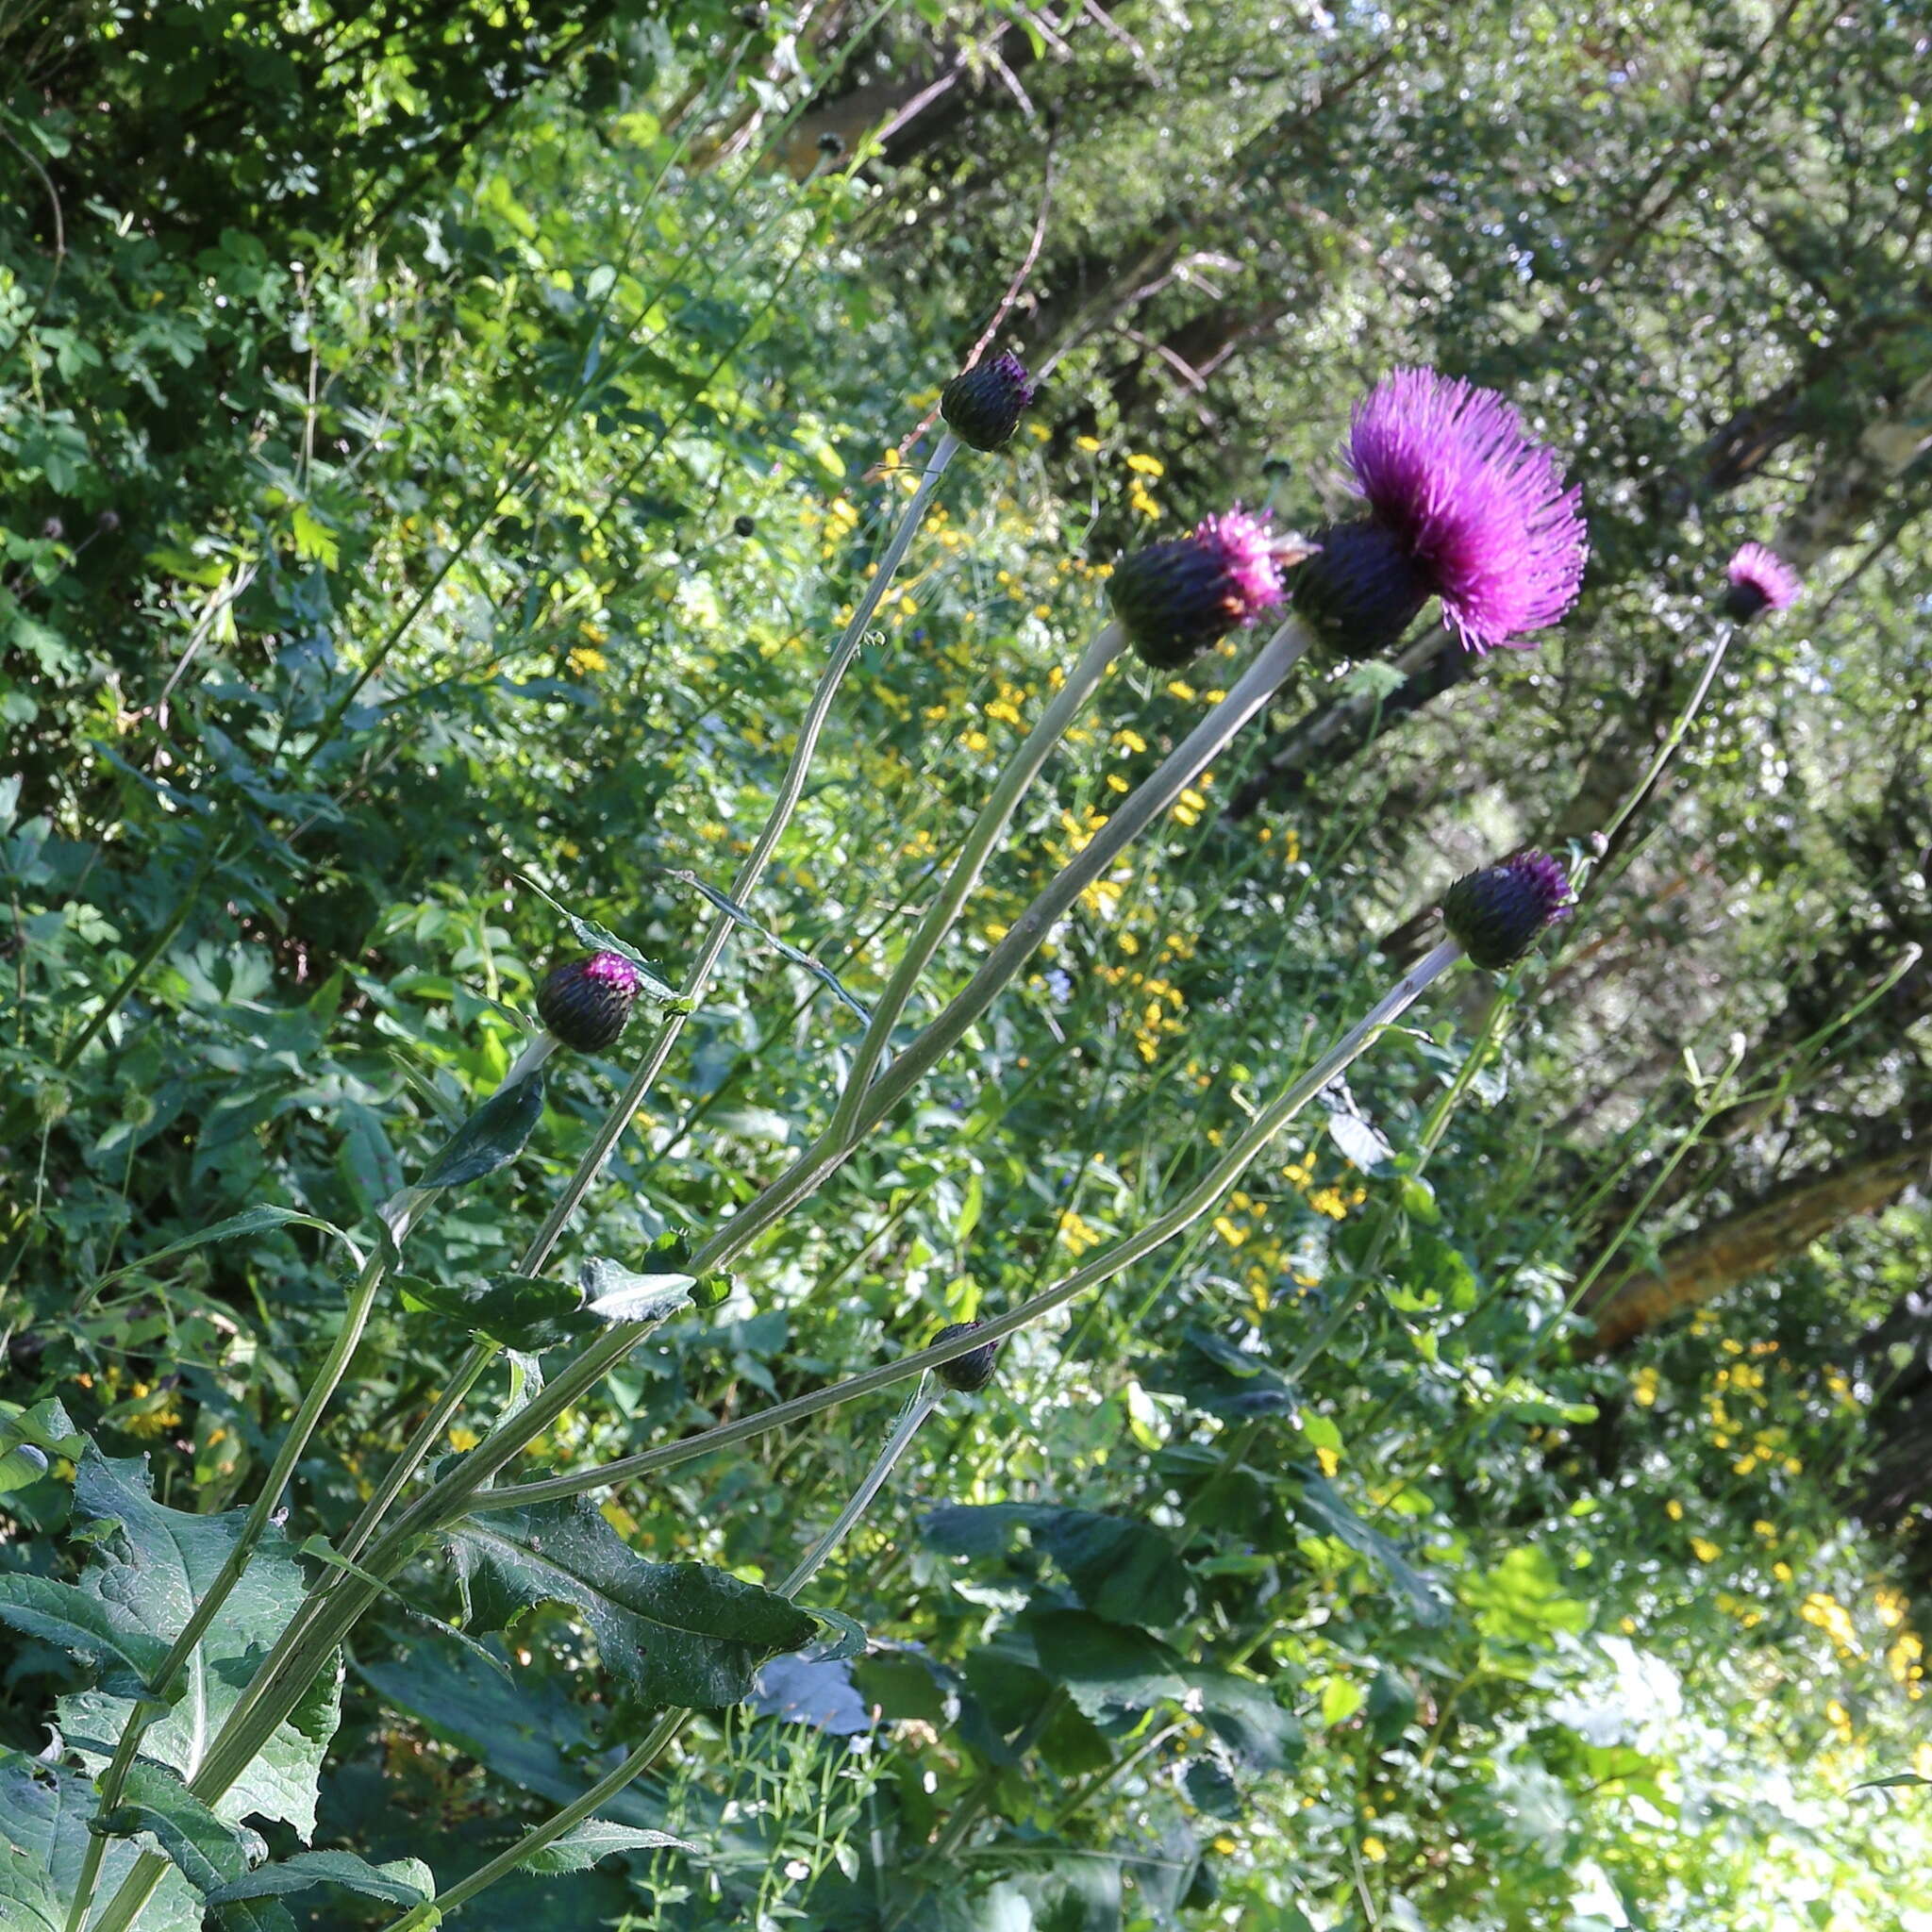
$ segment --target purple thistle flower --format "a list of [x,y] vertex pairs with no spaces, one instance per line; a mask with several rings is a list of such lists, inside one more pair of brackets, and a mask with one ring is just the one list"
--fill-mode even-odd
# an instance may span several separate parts
[[537,1009],[546,1028],[562,1045],[586,1053],[603,1052],[615,1043],[627,1024],[639,992],[641,978],[636,965],[620,954],[602,950],[585,958],[567,961],[556,966],[537,989]]
[[1784,610],[1797,601],[1803,586],[1796,572],[1766,545],[1749,541],[1740,547],[1725,568],[1730,586],[1725,598],[1725,610],[1740,623],[1747,623],[1766,610]]
[[1500,972],[1523,959],[1547,926],[1571,915],[1575,896],[1563,866],[1544,852],[1525,849],[1494,865],[1475,871],[1457,881],[1444,896],[1441,908],[1447,930],[1477,966]]
[[1021,416],[1037,394],[1037,386],[1018,357],[1007,351],[957,375],[943,390],[941,399],[941,415],[958,441],[985,453],[1000,447],[1012,437]]
[[1257,518],[1236,506],[1227,512],[1204,518],[1188,536],[1149,545],[1121,560],[1108,582],[1108,594],[1116,617],[1137,654],[1154,668],[1175,669],[1237,628],[1253,624],[1259,611],[1282,600],[1282,578],[1265,512]]
[[1555,622],[1574,602],[1588,551],[1578,487],[1565,487],[1557,456],[1532,440],[1517,411],[1499,394],[1421,368],[1391,373],[1357,408],[1342,452],[1368,515],[1323,534],[1323,551],[1297,574],[1295,602],[1343,648],[1361,655],[1391,644],[1434,594],[1466,648],[1530,647],[1524,635]]

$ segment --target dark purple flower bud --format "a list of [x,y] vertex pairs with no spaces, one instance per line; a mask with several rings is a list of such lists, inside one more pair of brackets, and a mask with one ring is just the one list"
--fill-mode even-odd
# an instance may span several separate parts
[[1574,910],[1574,891],[1561,863],[1539,851],[1527,850],[1459,878],[1444,896],[1441,908],[1447,930],[1475,965],[1493,971],[1504,971],[1526,956],[1543,930]]
[[941,398],[941,414],[955,436],[970,447],[984,452],[998,448],[1011,438],[1022,415],[1038,391],[1023,362],[1012,353],[1004,353],[960,374],[945,386]]
[[118,512],[110,508],[100,512],[96,520],[98,529],[107,533],[117,532],[121,525],[121,518]]
[[[992,1379],[1003,1342],[1002,1338],[961,1355],[937,1367],[934,1373],[951,1388],[963,1392],[977,1392],[985,1389]],[[936,1337],[934,1346],[976,1331],[980,1325],[976,1321],[949,1325]]]
[[1434,594],[1466,648],[1530,647],[1524,634],[1551,624],[1568,608],[1577,592],[1588,550],[1577,488],[1565,488],[1557,457],[1532,440],[1518,414],[1500,395],[1426,370],[1406,368],[1386,378],[1357,409],[1341,455],[1367,507],[1368,517],[1317,534],[1323,549],[1295,574],[1292,597],[1335,647],[1355,656],[1388,647]]
[[1729,586],[1724,602],[1725,611],[1740,623],[1747,623],[1767,610],[1784,610],[1798,600],[1802,587],[1799,575],[1770,548],[1757,542],[1746,542],[1736,552],[1726,568]]
[[563,1045],[587,1054],[605,1051],[615,1043],[625,1029],[639,995],[640,974],[630,960],[613,952],[604,951],[558,965],[542,981],[537,992],[537,1009],[546,1028]]
[[1238,506],[1224,514],[1205,518],[1189,536],[1150,545],[1120,560],[1108,582],[1108,594],[1116,617],[1136,653],[1152,667],[1174,670],[1241,625],[1251,625],[1261,610],[1281,601],[1282,580],[1266,518],[1251,516]]
[[1355,657],[1370,657],[1397,644],[1426,605],[1432,590],[1397,537],[1371,518],[1324,528],[1319,537],[1320,550],[1295,572],[1291,580],[1294,608],[1326,641]]

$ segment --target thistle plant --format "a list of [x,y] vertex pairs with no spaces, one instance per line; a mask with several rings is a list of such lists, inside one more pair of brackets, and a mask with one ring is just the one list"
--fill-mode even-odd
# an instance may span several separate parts
[[1578,488],[1565,487],[1556,456],[1530,437],[1516,410],[1500,395],[1426,370],[1404,369],[1391,374],[1357,408],[1341,454],[1354,490],[1363,500],[1364,513],[1319,531],[1320,551],[1295,574],[1294,605],[1335,645],[1359,657],[1391,646],[1434,596],[1466,648],[1480,652],[1498,647],[1529,648],[1535,633],[1558,620],[1576,598],[1588,552]]
[[[566,1284],[546,1273],[565,1228],[663,1069],[791,822],[840,688],[956,448],[996,449],[1009,438],[1033,388],[1018,359],[1002,356],[947,385],[941,436],[814,691],[764,826],[747,855],[678,988],[664,986],[623,942],[572,915],[589,955],[558,963],[536,994],[542,1030],[438,1160],[384,1211],[384,1240],[360,1264],[342,1330],[221,1572],[165,1656],[130,1653],[116,1683],[135,1682],[97,1795],[97,1845],[106,1846],[147,1736],[248,1567],[411,1227],[449,1188],[479,1180],[512,1159],[541,1119],[543,1064],[558,1050],[603,1055],[618,1045],[641,1000],[661,1008],[656,1034],[511,1275],[464,1289],[431,1284],[415,1291],[475,1334],[443,1391],[373,1492],[308,1590],[191,1761],[170,1766],[169,1802],[200,1831],[234,1811],[234,1792],[262,1752],[327,1699],[344,1641],[408,1564],[440,1542],[512,1599],[549,1601],[575,1562],[596,1576],[600,1614],[612,1598],[682,1634],[675,1655],[625,1660],[642,1703],[689,1709],[735,1702],[758,1658],[798,1646],[813,1624],[791,1602],[876,1496],[944,1388],[984,1388],[1005,1338],[1113,1277],[1208,1213],[1273,1139],[1463,957],[1494,971],[1519,958],[1571,903],[1564,869],[1544,855],[1522,853],[1458,882],[1442,903],[1447,938],[1253,1111],[1247,1126],[1163,1211],[1049,1287],[1005,1311],[949,1328],[928,1348],[757,1415],[595,1468],[503,1482],[514,1464],[674,1313],[718,1296],[723,1276],[814,1196],[958,1045],[1079,901],[1227,750],[1315,643],[1357,656],[1385,648],[1434,596],[1468,648],[1522,647],[1574,598],[1585,553],[1575,494],[1503,399],[1422,371],[1398,372],[1359,408],[1343,453],[1366,511],[1324,532],[1312,555],[1236,507],[1121,561],[1108,583],[1110,611],[993,786],[904,948],[850,1059],[828,1122],[735,1217],[702,1238],[671,1237],[637,1269],[592,1257]],[[695,1566],[652,1566],[627,1549],[582,1497],[929,1371],[845,1510],[775,1591]],[[1022,804],[1124,650],[1164,669],[1259,623],[1288,594],[1290,606],[1223,695],[1044,886],[962,984],[906,1040],[897,1031]],[[686,1720],[675,1707],[608,1777],[533,1837],[440,1897],[421,1888],[402,1924],[428,1924],[584,1819],[669,1746]],[[402,1502],[484,1373],[499,1355],[577,1341],[575,1351],[541,1376],[519,1365],[511,1399],[479,1441]],[[106,1859],[92,1851],[68,1913],[71,1932],[135,1927],[169,1859],[143,1852],[98,1918],[92,1903]],[[3,1578],[0,1615],[44,1631],[52,1613]],[[230,1844],[215,1872],[249,1860]],[[245,1896],[246,1874],[222,1882]]]

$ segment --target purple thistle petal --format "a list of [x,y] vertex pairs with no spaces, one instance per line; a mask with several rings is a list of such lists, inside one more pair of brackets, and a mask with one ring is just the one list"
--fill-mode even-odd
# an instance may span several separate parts
[[1229,511],[1203,518],[1192,534],[1194,541],[1209,551],[1225,577],[1231,611],[1238,607],[1241,625],[1252,625],[1260,610],[1281,602],[1284,587],[1265,510],[1259,517],[1248,513],[1237,503]]
[[1284,591],[1274,541],[1265,520],[1236,508],[1205,519],[1186,537],[1152,544],[1121,559],[1108,581],[1108,593],[1115,614],[1142,660],[1160,669],[1175,669],[1237,628],[1253,624],[1259,611],[1280,601]]
[[1749,541],[1740,547],[1725,568],[1731,589],[1727,600],[1731,612],[1744,622],[1766,610],[1780,610],[1790,608],[1801,595],[1802,582],[1796,572],[1766,545]]
[[642,981],[635,963],[619,954],[607,950],[557,965],[539,986],[536,999],[539,1015],[547,1030],[562,1044],[578,1052],[599,1053],[613,1045],[627,1024]]
[[1566,488],[1556,455],[1531,439],[1516,410],[1499,394],[1424,369],[1401,369],[1389,375],[1357,409],[1342,454],[1376,521],[1396,537],[1468,648],[1531,647],[1523,635],[1554,623],[1577,595],[1588,548],[1578,487]]

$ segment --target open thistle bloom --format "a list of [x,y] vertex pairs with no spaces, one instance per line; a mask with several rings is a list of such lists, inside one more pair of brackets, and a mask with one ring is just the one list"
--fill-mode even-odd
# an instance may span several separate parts
[[536,1008],[546,1028],[561,1044],[582,1053],[603,1052],[615,1043],[625,1029],[636,1003],[641,981],[637,968],[619,953],[601,951],[583,958],[566,961],[554,968],[538,988]]
[[[976,1392],[985,1389],[992,1380],[1003,1341],[995,1340],[939,1366],[934,1373],[951,1388],[965,1392]],[[975,1321],[949,1325],[934,1338],[934,1345],[951,1341],[977,1330],[980,1324]]]
[[1008,351],[980,363],[951,379],[941,395],[941,414],[958,440],[983,453],[998,448],[1012,437],[1022,414],[1033,400],[1038,389],[1019,358]]
[[1226,513],[1207,517],[1186,537],[1152,544],[1122,559],[1108,581],[1108,593],[1116,617],[1137,655],[1158,669],[1175,669],[1237,628],[1253,623],[1259,611],[1282,600],[1282,578],[1266,516],[1252,516],[1237,506]]
[[1571,914],[1575,898],[1563,865],[1544,853],[1527,849],[1458,879],[1444,896],[1441,908],[1447,930],[1476,966],[1501,972],[1525,957],[1546,927]]
[[1802,586],[1798,575],[1768,546],[1751,541],[1741,545],[1727,564],[1729,586],[1724,601],[1726,612],[1740,623],[1747,623],[1763,612],[1788,609],[1799,597]]
[[1333,645],[1352,655],[1368,655],[1395,643],[1433,595],[1467,649],[1532,648],[1527,634],[1554,623],[1574,602],[1588,551],[1578,487],[1566,488],[1556,455],[1533,441],[1517,412],[1500,394],[1423,369],[1402,369],[1386,377],[1357,408],[1341,453],[1367,514],[1319,533],[1323,549],[1295,575],[1293,601]]

